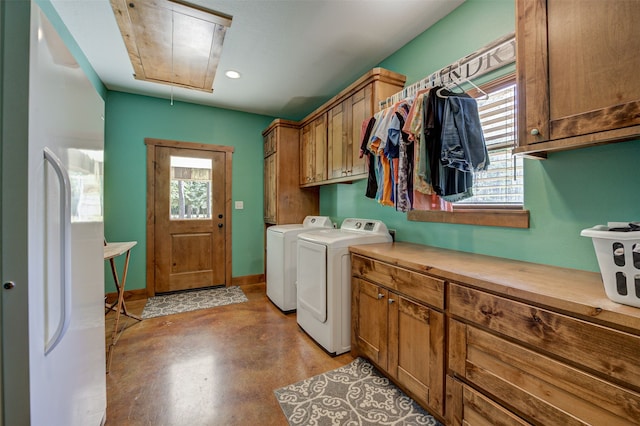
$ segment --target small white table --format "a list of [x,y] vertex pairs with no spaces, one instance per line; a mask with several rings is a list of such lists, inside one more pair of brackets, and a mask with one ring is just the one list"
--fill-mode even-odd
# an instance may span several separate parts
[[[124,289],[127,275],[131,249],[137,244],[137,241],[123,242],[105,243],[104,248],[104,260],[109,260],[117,292],[117,300],[111,304],[105,303],[106,310],[105,315],[114,310],[116,314],[111,342],[107,356],[106,372],[108,373],[110,369],[112,354],[118,339],[126,327],[126,323],[119,332],[119,322],[121,314],[141,322],[142,318],[128,312],[126,306],[124,299]],[[115,258],[125,254],[123,273],[121,278],[118,277],[115,261]]]

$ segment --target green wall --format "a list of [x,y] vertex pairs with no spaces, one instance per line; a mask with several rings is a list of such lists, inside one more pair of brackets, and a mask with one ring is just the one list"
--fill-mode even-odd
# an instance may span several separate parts
[[[270,117],[174,101],[173,107],[168,100],[111,91],[107,93],[105,147],[105,236],[110,241],[126,241],[135,240],[139,243],[133,250],[126,286],[128,290],[144,288],[146,283],[146,147],[143,140],[147,137],[230,146],[234,147],[232,170],[232,201],[244,201],[244,210],[232,210],[232,277],[263,273],[264,252],[263,197],[263,161],[262,132],[274,118]],[[106,291],[115,291],[112,277],[105,273]]]
[[[364,197],[365,180],[350,185],[338,184],[321,187],[320,213],[339,222],[347,217],[378,218],[397,231],[396,239],[465,251],[594,271],[598,268],[591,240],[578,235],[581,229],[610,221],[640,220],[640,192],[634,188],[638,184],[636,159],[640,157],[640,141],[622,143],[551,154],[547,160],[525,160],[525,206],[531,213],[531,227],[525,230],[494,227],[411,222],[402,214]],[[272,121],[269,117],[177,102],[173,106],[166,100],[108,91],[106,111],[105,176],[105,233],[109,240],[136,240],[140,243],[133,251],[127,289],[139,289],[145,286],[145,242],[146,152],[143,139],[149,137],[228,145],[236,147],[233,159],[233,200],[244,200],[245,210],[233,210],[233,277],[262,273],[264,263],[262,205],[262,130]],[[515,13],[513,0],[467,0],[463,5],[378,65],[406,75],[408,85],[515,30]],[[107,291],[113,291],[112,278],[106,276]]]
[[[406,215],[364,197],[366,182],[360,181],[352,185],[332,185],[321,188],[320,214],[331,216],[334,221],[340,221],[347,217],[381,218],[389,228],[396,229],[396,239],[458,250],[586,270],[599,271],[591,240],[578,235],[582,229],[611,221],[640,221],[640,195],[637,172],[640,155],[640,140],[609,145],[551,154],[547,160],[525,160],[525,208],[530,211],[530,228],[525,230],[494,227],[412,222],[407,220]],[[468,0],[456,10],[382,62],[380,66],[407,75],[407,84],[413,83],[502,36],[515,30],[514,0]]]

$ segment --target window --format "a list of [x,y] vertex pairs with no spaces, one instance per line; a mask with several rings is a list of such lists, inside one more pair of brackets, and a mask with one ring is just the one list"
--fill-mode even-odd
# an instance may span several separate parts
[[415,210],[408,212],[407,217],[411,221],[434,222],[522,228],[529,228],[529,212],[523,209],[524,194],[523,177],[523,158],[512,156],[512,150],[515,146],[517,134],[516,97],[516,81],[515,74],[511,73],[481,86],[482,91],[489,95],[486,99],[480,99],[483,95],[480,91],[468,90],[469,95],[478,98],[479,113],[490,159],[490,165],[488,170],[474,174],[473,197],[454,203],[454,211],[425,211]]
[[490,164],[487,170],[474,174],[473,197],[465,199],[454,204],[454,208],[476,207],[491,208],[501,207],[512,208],[521,208],[523,204],[523,158],[512,156],[512,150],[515,146],[516,130],[516,104],[515,100],[516,92],[515,78],[511,75],[496,82],[481,87],[489,96],[478,96],[478,109],[489,156]]
[[209,158],[199,158],[171,156],[170,162],[171,166],[170,199],[170,215],[171,219],[211,219],[211,197],[212,160]]

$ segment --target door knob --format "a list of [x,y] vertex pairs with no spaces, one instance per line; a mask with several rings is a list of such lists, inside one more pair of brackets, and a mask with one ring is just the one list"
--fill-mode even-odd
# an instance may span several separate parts
[[218,217],[220,219],[224,218],[223,217],[223,214],[219,214]]
[[3,284],[4,289],[9,290],[14,288],[15,287],[15,283],[11,281],[8,281]]
[[222,228],[223,226],[223,224],[222,223],[218,223],[218,228]]

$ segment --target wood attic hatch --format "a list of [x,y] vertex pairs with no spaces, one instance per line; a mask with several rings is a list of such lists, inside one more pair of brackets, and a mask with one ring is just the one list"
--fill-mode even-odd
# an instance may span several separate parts
[[134,78],[141,80],[209,92],[213,92],[213,82],[219,62],[226,30],[231,26],[232,17],[218,12],[180,2],[169,0],[109,0],[134,69]]

